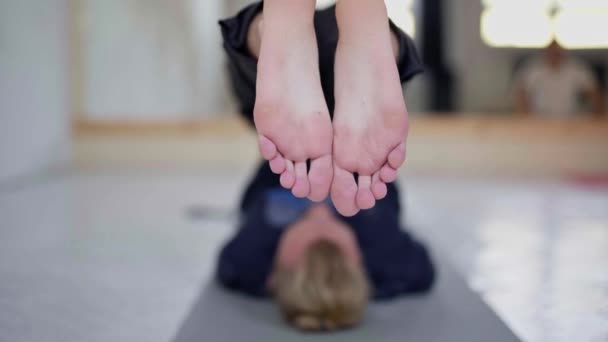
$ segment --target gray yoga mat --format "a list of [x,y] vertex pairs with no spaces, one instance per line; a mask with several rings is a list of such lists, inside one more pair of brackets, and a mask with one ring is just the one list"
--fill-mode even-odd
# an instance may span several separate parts
[[425,342],[429,341],[472,342],[485,342],[520,341],[513,333],[481,299],[478,295],[470,290],[462,278],[448,265],[440,262],[438,281],[431,293],[421,296],[406,296],[390,301],[372,303],[368,309],[364,323],[355,329],[328,333],[301,333],[286,326],[281,319],[275,306],[268,300],[250,298],[226,291],[214,283],[206,285],[176,334],[174,342],[189,342],[212,341],[216,342],[255,341],[289,342],[294,341],[347,341],[351,342],[364,341]]

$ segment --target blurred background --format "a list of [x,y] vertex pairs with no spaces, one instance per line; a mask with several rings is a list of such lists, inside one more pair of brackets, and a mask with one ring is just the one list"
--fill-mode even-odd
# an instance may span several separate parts
[[[251,0],[1,0],[0,9],[0,340],[39,340],[39,336],[97,337],[103,340],[133,337],[137,340],[169,340],[202,283],[209,279],[217,246],[231,233],[232,215],[242,187],[258,160],[254,133],[239,120],[236,105],[228,84],[218,20],[234,14]],[[407,161],[400,178],[407,190],[408,224],[451,260],[469,284],[524,341],[608,341],[608,332],[608,36],[608,0],[384,0],[394,22],[414,38],[425,65],[425,73],[405,86],[404,92],[412,120]],[[136,320],[113,335],[107,328],[126,318]],[[85,316],[78,329],[65,322]],[[60,312],[51,321],[36,313]],[[126,302],[121,315],[106,315]],[[27,329],[25,321],[37,323],[37,329]],[[319,9],[334,2],[318,0]]]

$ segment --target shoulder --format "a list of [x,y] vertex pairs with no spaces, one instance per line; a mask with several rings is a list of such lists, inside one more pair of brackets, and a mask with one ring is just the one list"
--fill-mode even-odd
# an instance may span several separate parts
[[583,60],[579,58],[573,57],[568,57],[568,58],[565,63],[565,67],[569,70],[578,71],[590,71],[591,69],[588,63]]
[[589,64],[582,60],[574,58],[569,58],[566,63],[565,70],[567,77],[581,86],[592,86],[595,82],[595,77],[593,71],[589,65]]
[[569,58],[566,62],[564,67],[567,73],[574,75],[583,75],[588,76],[592,75],[592,70],[590,66],[584,61],[580,59],[576,58]]
[[431,289],[435,279],[435,268],[428,248],[404,231],[390,241],[381,246],[375,246],[364,251],[364,258],[367,272],[374,289],[373,298],[378,299],[384,299],[406,294],[425,292]]

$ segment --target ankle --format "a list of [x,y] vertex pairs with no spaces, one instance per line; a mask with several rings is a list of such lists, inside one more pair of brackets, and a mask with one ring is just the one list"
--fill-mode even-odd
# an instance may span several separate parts
[[295,24],[302,22],[312,21],[314,15],[316,0],[265,0],[264,3],[263,8],[265,15],[269,18],[273,18],[277,17],[286,18]]
[[392,45],[392,33],[390,29],[387,11],[383,0],[344,0],[338,2],[336,6],[336,18],[340,35],[339,41],[345,44],[355,46],[359,46],[376,50],[384,50]]
[[340,38],[363,40],[375,38],[368,36],[377,34],[377,30],[370,30],[369,27],[382,27],[389,33],[388,16],[386,7],[383,0],[345,0],[343,1],[338,1],[336,5],[336,18],[340,33]]

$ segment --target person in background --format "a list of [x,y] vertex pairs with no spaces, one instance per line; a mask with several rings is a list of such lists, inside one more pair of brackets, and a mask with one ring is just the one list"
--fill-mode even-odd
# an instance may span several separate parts
[[543,52],[542,56],[531,61],[516,75],[515,88],[516,104],[518,113],[530,115],[532,113],[544,117],[571,117],[580,111],[578,100],[581,94],[589,104],[594,115],[599,116],[604,113],[604,100],[598,83],[589,67],[582,62],[567,56],[565,50],[554,40]]
[[[334,200],[322,196],[313,200],[282,187],[283,176],[276,173],[268,162],[263,162],[243,194],[240,207],[240,220],[236,231],[221,249],[217,262],[216,279],[224,287],[250,296],[274,298],[286,321],[298,329],[309,330],[332,330],[354,326],[362,320],[369,299],[388,299],[402,295],[429,291],[435,280],[435,271],[428,248],[405,230],[402,224],[400,197],[396,185],[390,182],[381,187],[377,202],[369,210],[341,212]],[[268,15],[266,2],[249,5],[233,17],[220,22],[227,56],[231,82],[243,116],[254,127],[255,106],[258,101],[260,62],[259,58],[264,39],[264,26]],[[334,76],[334,70],[346,63],[353,63],[363,69],[373,66],[369,59],[359,59],[355,53],[339,57],[339,27],[336,16],[337,8],[333,6],[311,14],[311,24],[318,38],[312,46],[299,47],[291,53],[309,56],[294,66],[298,70],[310,63],[319,63],[318,71],[314,71],[320,85],[319,100],[326,101],[331,118],[338,101],[338,95],[333,93],[342,87],[355,88],[359,83],[339,83]],[[389,42],[378,52],[392,56],[382,69],[394,70],[396,79],[404,83],[422,71],[421,63],[411,39],[384,16],[377,41]],[[308,92],[307,83],[295,79],[290,83],[280,85]],[[351,124],[365,125],[366,119],[353,115],[347,117]],[[370,103],[376,100],[375,93],[368,96]],[[306,141],[301,148],[316,141]],[[287,133],[292,134],[294,128],[287,128]],[[358,175],[359,183],[364,176]]]

